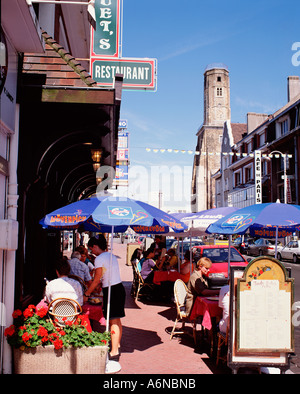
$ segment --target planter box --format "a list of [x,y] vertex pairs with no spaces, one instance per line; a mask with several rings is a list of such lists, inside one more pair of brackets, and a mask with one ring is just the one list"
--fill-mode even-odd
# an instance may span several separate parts
[[39,346],[39,347],[30,349],[29,347],[23,351],[19,349],[14,349],[14,373],[17,374],[97,374],[104,374],[108,349],[108,346],[101,346],[78,348],[72,348],[55,350],[53,345],[44,347]]

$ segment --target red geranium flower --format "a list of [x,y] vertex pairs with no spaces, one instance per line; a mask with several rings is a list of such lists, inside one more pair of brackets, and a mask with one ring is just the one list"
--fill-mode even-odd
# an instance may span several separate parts
[[34,312],[33,310],[28,307],[28,308],[24,310],[23,314],[26,319],[33,316]]
[[15,327],[16,326],[12,325],[11,326],[5,329],[4,334],[6,336],[12,336],[15,332]]
[[62,348],[63,346],[63,341],[59,339],[55,339],[57,340],[53,341],[53,344],[56,350],[58,350]]
[[22,338],[25,343],[26,342],[31,338],[32,338],[32,335],[26,332],[22,335]]
[[48,309],[44,307],[39,308],[41,309],[36,310],[36,314],[41,318],[45,317],[47,315],[48,311]]
[[13,318],[19,318],[17,317],[22,316],[22,311],[18,309],[19,310],[15,310],[12,315]]
[[37,335],[43,337],[47,336],[48,334],[47,328],[46,330],[44,327],[40,326],[40,327],[37,332]]

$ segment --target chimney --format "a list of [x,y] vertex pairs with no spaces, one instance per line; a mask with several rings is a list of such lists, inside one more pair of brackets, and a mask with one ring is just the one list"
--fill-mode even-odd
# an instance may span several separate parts
[[299,76],[289,76],[287,79],[287,84],[288,102],[289,102],[294,98],[300,94],[300,80]]
[[268,116],[267,114],[251,113],[247,113],[247,134],[249,134],[259,126],[267,120]]

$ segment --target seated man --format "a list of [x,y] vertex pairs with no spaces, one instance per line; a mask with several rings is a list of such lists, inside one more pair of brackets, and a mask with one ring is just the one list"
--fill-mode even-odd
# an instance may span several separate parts
[[86,265],[88,266],[89,270],[92,276],[95,269],[95,268],[92,262],[92,256],[88,254],[88,249],[86,248],[82,245],[81,245],[77,247],[76,247],[75,251],[79,252],[81,256],[80,261],[81,261]]
[[77,281],[68,277],[70,273],[70,264],[66,258],[60,258],[56,263],[56,271],[58,278],[51,281],[46,285],[44,300],[48,304],[55,299],[60,298],[66,298],[73,299],[81,305],[83,304],[83,291],[80,283]]
[[70,273],[71,275],[75,275],[79,277],[88,285],[90,284],[92,279],[90,273],[88,266],[83,262],[79,259],[81,259],[81,253],[78,251],[76,251],[72,253],[71,258],[69,261],[70,265]]

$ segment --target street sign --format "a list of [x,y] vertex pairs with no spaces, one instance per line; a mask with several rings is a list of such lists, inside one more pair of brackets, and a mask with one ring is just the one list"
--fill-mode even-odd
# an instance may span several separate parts
[[96,29],[91,28],[91,56],[112,57],[119,57],[120,27],[120,0],[95,0],[95,9],[96,25]]
[[98,58],[91,58],[91,72],[92,78],[96,81],[99,86],[108,87],[112,87],[114,82],[114,78],[116,74],[123,74],[123,90],[149,90],[156,91],[157,59],[151,59],[115,58],[108,59]]

